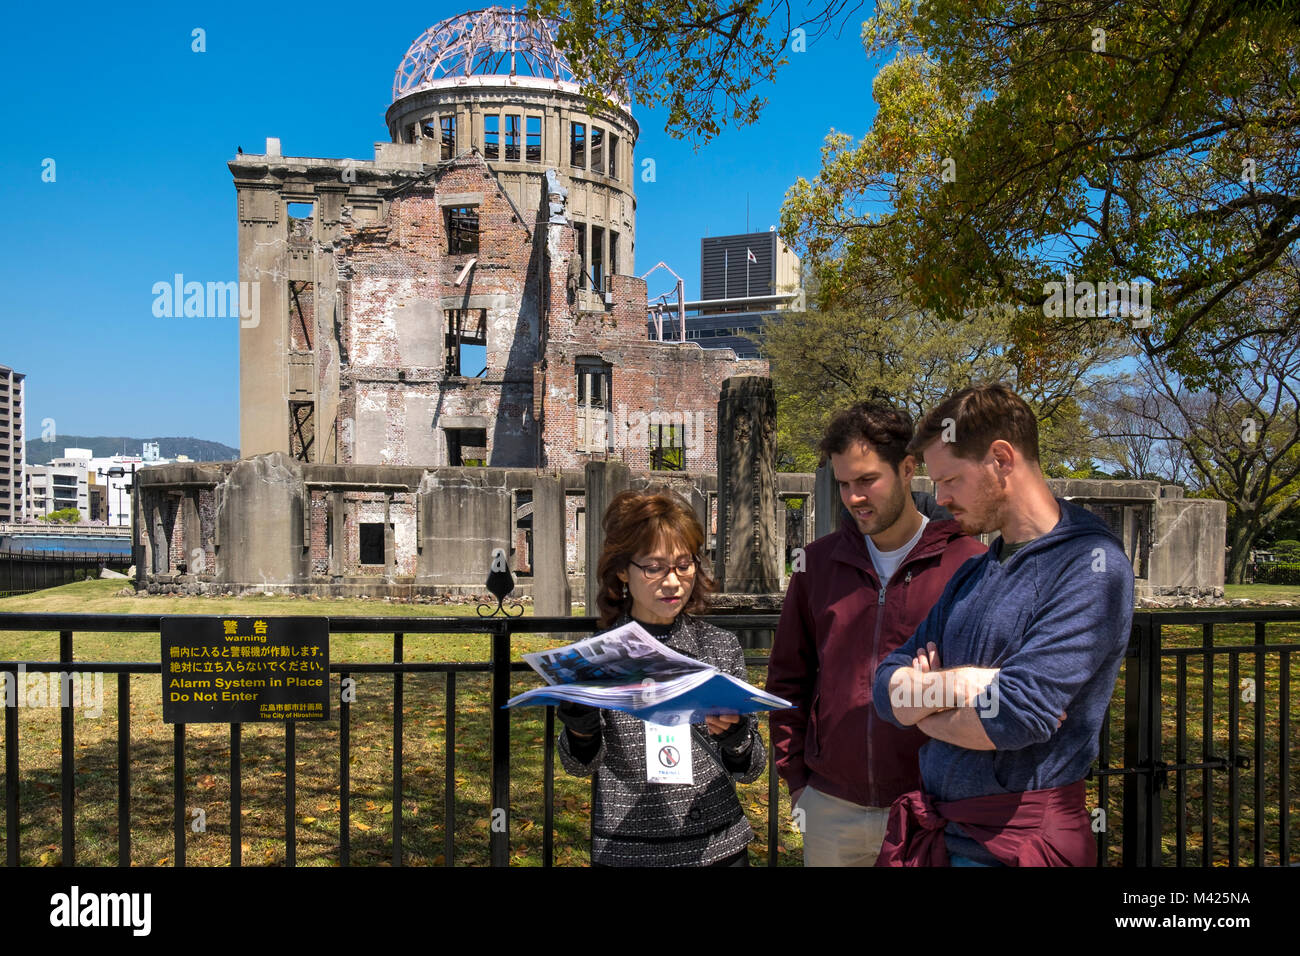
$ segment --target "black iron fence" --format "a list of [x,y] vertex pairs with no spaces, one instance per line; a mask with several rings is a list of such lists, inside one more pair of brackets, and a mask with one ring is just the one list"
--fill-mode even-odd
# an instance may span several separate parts
[[131,556],[102,552],[73,552],[49,549],[19,550],[0,549],[0,597],[22,594],[59,586],[83,579],[89,573],[97,577],[100,571],[105,568],[123,572],[131,563]]
[[[1291,731],[1293,653],[1300,651],[1300,610],[1135,613],[1130,648],[1101,735],[1099,757],[1089,784],[1101,863],[1133,866],[1240,864],[1292,863],[1291,761],[1298,748]],[[487,674],[490,688],[490,806],[495,809],[488,839],[491,865],[508,865],[510,854],[511,713],[500,706],[509,698],[511,673],[529,669],[511,659],[511,640],[519,634],[554,634],[565,639],[594,630],[593,618],[331,617],[330,634],[391,634],[391,662],[330,661],[341,686],[369,675],[388,675],[392,679],[391,860],[395,866],[404,862],[404,685],[407,674],[442,673],[445,685],[442,863],[453,866],[456,858],[457,680],[467,674]],[[59,632],[58,661],[0,660],[14,687],[20,672],[117,675],[117,834],[119,866],[131,863],[132,732],[130,674],[162,674],[160,662],[82,662],[73,656],[76,632],[159,634],[161,615],[0,614],[0,632]],[[60,732],[61,860],[66,866],[76,862],[77,755],[70,684],[63,679]],[[22,796],[18,707],[5,707],[4,774],[7,865],[20,864]],[[482,635],[489,637],[489,659],[476,662],[404,661],[404,639],[407,634]],[[345,694],[338,704],[339,864],[352,863],[351,780],[352,704]],[[186,864],[186,726],[178,723],[171,731],[174,865]],[[295,722],[284,721],[284,862],[295,865],[298,832]],[[543,740],[543,865],[552,865],[555,856],[554,713],[547,707]],[[230,864],[241,865],[242,726],[229,726]],[[767,865],[776,865],[780,854],[778,777],[769,766],[765,833]],[[707,617],[715,624],[747,634],[772,634],[775,614]],[[750,654],[747,664],[762,669],[767,657]],[[1190,803],[1199,803],[1199,817],[1189,812]]]

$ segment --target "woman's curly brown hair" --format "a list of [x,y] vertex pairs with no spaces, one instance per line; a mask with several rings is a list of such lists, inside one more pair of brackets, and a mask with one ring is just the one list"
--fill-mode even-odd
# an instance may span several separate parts
[[670,492],[649,492],[623,491],[612,500],[602,520],[605,538],[597,569],[600,585],[597,601],[600,628],[607,629],[624,613],[630,613],[632,601],[617,573],[627,570],[633,557],[651,550],[662,536],[672,547],[678,545],[696,557],[697,567],[691,595],[681,612],[699,613],[707,609],[709,596],[717,587],[706,569],[703,558],[704,532],[693,510]]

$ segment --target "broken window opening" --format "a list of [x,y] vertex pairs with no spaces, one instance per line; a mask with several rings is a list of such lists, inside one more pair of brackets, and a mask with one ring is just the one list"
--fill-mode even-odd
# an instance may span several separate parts
[[604,130],[593,125],[591,129],[590,154],[590,167],[593,172],[599,172],[603,174],[605,170]]
[[611,132],[608,136],[608,175],[612,178],[617,179],[617,163],[618,137]]
[[619,270],[619,234],[611,229],[609,232],[609,249],[610,275],[616,275],[621,274]]
[[650,425],[650,470],[681,471],[685,469],[685,461],[683,435],[683,425],[665,425]]
[[360,523],[359,528],[359,563],[363,565],[384,565],[385,561],[384,552],[384,526],[382,522],[375,523]]
[[418,143],[420,133],[418,124],[414,123],[407,126],[407,142],[413,144]]
[[576,364],[577,413],[575,417],[577,451],[606,451],[612,448],[608,417],[611,406],[612,387],[611,366],[598,359],[580,359]]
[[571,137],[570,162],[571,166],[586,169],[586,129],[584,123],[571,123]]
[[445,335],[446,375],[453,376],[480,377],[486,373],[486,309],[472,310],[451,310],[447,312],[447,331]]
[[484,116],[484,158],[488,160],[499,160],[499,134],[500,116],[496,114],[489,114]]
[[534,163],[540,163],[542,159],[542,116],[527,116],[526,121],[526,161]]
[[446,208],[448,243],[448,254],[477,254],[479,246],[479,219],[477,206],[456,206]]
[[441,159],[446,160],[454,158],[456,151],[456,119],[454,115],[441,117]]
[[312,331],[314,327],[314,283],[310,281],[289,280],[290,329],[291,349],[295,351],[310,351],[312,347]]
[[308,241],[312,238],[313,232],[315,204],[311,202],[287,202],[285,207],[288,221],[288,236],[291,240]]
[[521,129],[520,116],[516,114],[505,114],[505,161],[520,162],[521,154],[520,149]]
[[591,265],[590,272],[593,284],[592,288],[597,291],[603,291],[605,286],[605,275],[603,265],[604,229],[600,227],[592,226],[591,249]]
[[445,432],[447,440],[448,454],[448,464],[454,466],[485,467],[487,463],[487,444],[486,429],[478,428],[446,428]]
[[431,118],[422,122],[421,127],[422,138],[431,141],[437,140],[439,135],[437,121]]
[[579,286],[584,289],[588,287],[587,263],[587,252],[586,235],[587,227],[585,223],[575,222],[576,234],[576,254],[581,265]]
[[314,402],[290,402],[290,422],[289,449],[292,459],[311,462],[311,454],[314,443]]

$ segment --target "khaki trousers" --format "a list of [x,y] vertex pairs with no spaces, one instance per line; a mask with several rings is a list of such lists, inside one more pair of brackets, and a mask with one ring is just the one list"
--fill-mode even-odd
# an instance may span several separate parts
[[865,807],[821,792],[809,785],[802,791],[795,809],[796,825],[802,820],[804,866],[827,867],[873,866],[881,848],[889,812],[888,808]]

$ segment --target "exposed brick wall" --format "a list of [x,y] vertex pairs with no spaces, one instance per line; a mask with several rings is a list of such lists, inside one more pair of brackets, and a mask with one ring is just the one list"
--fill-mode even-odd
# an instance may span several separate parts
[[329,538],[327,533],[330,498],[325,491],[311,491],[310,518],[310,573],[314,576],[329,575]]
[[[547,467],[577,468],[593,457],[608,457],[623,461],[635,470],[648,469],[651,463],[649,425],[676,425],[685,448],[684,471],[693,472],[716,471],[716,407],[723,380],[738,375],[769,375],[766,360],[737,360],[729,350],[706,350],[693,343],[682,344],[650,342],[645,334],[647,288],[643,280],[630,276],[611,276],[612,302],[601,311],[580,311],[581,297],[569,304],[563,269],[557,267],[573,254],[575,235],[571,228],[552,226],[549,242],[552,251],[551,320],[546,351],[547,381],[543,438]],[[578,401],[577,370],[579,359],[598,359],[610,366],[611,397],[606,454],[576,450]]]
[[[339,430],[317,440],[336,441],[336,460],[354,463],[436,465],[448,463],[446,440],[438,421],[486,420],[489,464],[500,466],[580,467],[594,452],[577,450],[577,359],[587,357],[607,363],[612,369],[607,451],[593,454],[622,460],[635,470],[651,466],[649,426],[679,426],[677,438],[685,447],[684,470],[697,473],[716,469],[716,404],[723,380],[739,374],[769,374],[765,360],[738,361],[730,351],[701,349],[697,344],[655,343],[646,338],[646,285],[634,276],[612,275],[610,300],[584,289],[570,301],[567,280],[577,236],[572,225],[538,222],[539,210],[517,210],[480,157],[470,154],[392,197],[380,222],[345,224],[334,254],[342,295]],[[480,380],[446,376],[442,341],[404,346],[402,328],[417,311],[431,324],[455,296],[476,314],[482,307],[487,325],[487,370]],[[450,254],[445,200],[479,195],[479,252]],[[477,262],[459,286],[455,282],[471,259]],[[537,412],[543,415],[539,442]]]
[[[340,430],[338,455],[341,461],[383,464],[447,464],[445,443],[440,435],[417,442],[409,440],[416,430],[430,431],[438,419],[485,418],[490,465],[529,465],[535,459],[536,433],[532,418],[532,370],[538,348],[535,248],[522,212],[514,208],[480,158],[471,155],[392,200],[387,218],[376,224],[348,226],[335,258],[346,287],[343,338],[347,361],[341,372],[340,419],[351,423]],[[444,340],[424,345],[418,354],[403,354],[400,327],[404,309],[422,309],[431,330],[435,312],[446,321],[440,304],[459,296],[487,297],[494,305],[481,309],[486,314],[488,349],[485,375],[477,379],[446,376]],[[449,254],[445,209],[438,198],[458,194],[479,194],[479,252]],[[382,420],[384,431],[377,441],[364,441],[358,430],[372,427]],[[455,282],[471,259],[476,263],[460,286]],[[430,461],[427,449],[436,442],[440,452]],[[420,461],[412,456],[412,449],[426,449]],[[412,396],[425,401],[407,404]]]

